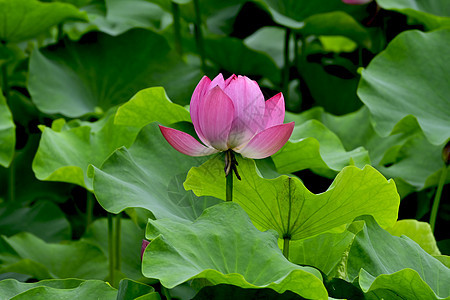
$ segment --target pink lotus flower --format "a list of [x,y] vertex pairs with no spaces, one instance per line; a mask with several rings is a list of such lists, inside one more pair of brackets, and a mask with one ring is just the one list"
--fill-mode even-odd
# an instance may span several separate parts
[[247,158],[262,159],[275,153],[287,142],[293,131],[294,122],[283,124],[285,113],[285,105],[283,95],[280,93],[266,101],[257,83],[245,76],[239,76],[233,75],[225,81],[221,73],[211,81],[208,77],[204,76],[197,86],[192,96],[190,106],[190,115],[197,134],[203,144],[199,142],[189,134],[168,127],[160,126],[161,132],[170,145],[180,152],[192,156],[204,156],[231,149]]
[[341,1],[347,4],[354,5],[363,5],[368,3],[372,1],[373,0],[343,0]]
[[143,255],[145,251],[145,250],[149,244],[150,242],[147,240],[143,239],[142,241],[141,252],[141,260],[143,259]]

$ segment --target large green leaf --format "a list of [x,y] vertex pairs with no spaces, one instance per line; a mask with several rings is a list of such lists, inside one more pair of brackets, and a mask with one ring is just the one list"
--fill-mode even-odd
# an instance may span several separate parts
[[169,100],[163,87],[155,87],[142,90],[140,91],[127,102],[118,108],[115,118],[114,123],[118,125],[132,126],[140,128],[156,120],[164,124],[168,124],[185,121],[189,122],[191,121],[189,113],[184,107],[173,103]]
[[59,181],[77,184],[92,191],[92,180],[86,176],[87,169],[90,164],[100,166],[103,161],[118,147],[131,145],[131,144],[138,132],[138,128],[114,125],[114,113],[112,110],[103,118],[95,122],[85,122],[73,121],[66,124],[64,120],[60,119],[53,122],[52,128],[46,127],[42,127],[42,137],[35,157],[32,166],[36,176],[39,180]]
[[[374,129],[370,121],[370,114],[368,109],[364,107],[357,111],[343,116],[337,116],[327,113],[321,108],[317,107],[299,114],[286,113],[286,121],[294,121],[298,124],[303,124],[309,120],[314,119],[321,122],[334,133],[338,136],[338,141],[345,149],[350,150],[362,146],[369,152],[371,164],[387,177],[396,179],[396,181],[407,183],[409,191],[418,190],[437,184],[442,166],[441,153],[442,147],[430,144],[424,136],[414,118],[407,119],[397,128],[396,132],[386,137],[379,136]],[[326,142],[320,139],[321,153],[323,153],[322,144]],[[316,138],[318,134],[307,136]],[[302,151],[296,155],[303,156]],[[301,145],[305,141],[297,143]],[[426,159],[423,158],[426,152]],[[288,145],[285,147],[293,147]]]
[[435,0],[431,1],[411,0],[377,0],[377,4],[384,9],[396,11],[411,17],[417,20],[421,23],[425,25],[426,28],[430,30],[450,26],[450,7],[447,0]]
[[450,296],[449,281],[450,283],[450,269],[427,253],[417,244],[405,236],[399,237],[392,236],[380,227],[372,217],[364,217],[366,226],[357,234],[349,253],[347,266],[349,279],[353,281],[357,277],[362,290],[367,292],[379,289],[386,289],[392,291],[404,299],[441,299]]
[[[387,181],[381,174],[368,165],[362,170],[352,166],[344,168],[338,175],[326,192],[319,194],[313,194],[306,188],[300,180],[284,175],[271,180],[260,177],[252,160],[238,158],[239,170],[242,180],[234,182],[234,189],[233,200],[243,207],[257,227],[264,230],[273,229],[277,231],[281,237],[289,237],[294,240],[310,237],[345,225],[352,222],[355,217],[365,214],[372,214],[382,226],[392,226],[397,218],[399,203],[399,197],[396,190],[395,183],[391,180]],[[223,173],[223,163],[217,157],[208,161],[201,166],[191,169],[184,185],[187,190],[193,190],[197,196],[209,195],[225,200],[225,177]]]
[[93,299],[112,300],[116,299],[117,294],[117,290],[113,288],[106,282],[97,280],[92,280],[86,281],[75,279],[49,280],[44,280],[33,283],[24,283],[11,279],[0,281],[0,299],[24,299],[22,300],[30,299],[40,300],[53,299]]
[[348,165],[354,165],[361,167],[370,163],[367,151],[361,147],[355,149],[347,152],[339,139],[334,133],[319,122],[315,120],[311,120],[295,126],[292,136],[286,145],[278,152],[272,156],[272,158],[278,171],[282,173],[290,173],[308,168],[338,171]]
[[48,242],[56,242],[71,238],[71,229],[68,221],[63,213],[58,206],[51,202],[47,201],[41,201],[29,207],[15,207],[10,204],[0,206],[0,234],[3,235],[10,236],[23,231],[29,232]]
[[[121,272],[128,278],[138,280],[142,279],[140,251],[141,251],[142,241],[145,238],[144,231],[134,224],[132,220],[128,219],[123,219],[121,222]],[[99,219],[90,225],[82,240],[93,244],[99,247],[103,252],[107,258],[109,257],[107,219]]]
[[4,236],[0,240],[0,272],[13,272],[31,275],[37,279],[57,278],[104,279],[108,273],[107,261],[101,250],[95,246],[85,242],[80,241],[63,244],[49,244],[34,236],[28,233],[21,233],[9,238]]
[[273,231],[261,232],[254,227],[245,212],[236,203],[222,203],[206,210],[196,221],[189,223],[167,219],[163,219],[154,221],[150,220],[147,230],[147,238],[152,239],[144,254],[143,263],[143,274],[148,277],[159,279],[164,286],[171,288],[191,279],[198,278],[203,278],[214,284],[230,284],[245,288],[270,288],[280,293],[289,290],[309,299],[327,299],[327,293],[321,281],[320,273],[313,268],[297,266],[285,259],[277,245],[277,236]]
[[11,112],[8,107],[6,100],[3,96],[1,89],[0,90],[0,166],[8,167],[11,162],[13,158],[15,146],[15,125],[13,121]]
[[404,235],[411,239],[422,247],[425,251],[431,255],[440,255],[441,253],[438,248],[433,233],[429,224],[425,222],[421,222],[416,220],[410,219],[406,219],[397,221],[393,227],[385,229],[390,233],[395,236],[400,236]]
[[104,163],[100,168],[95,167],[91,169],[90,176],[93,176],[94,191],[100,204],[109,212],[117,213],[127,208],[138,207],[148,209],[158,218],[171,218],[187,220],[194,220],[200,215],[204,208],[217,203],[219,201],[210,197],[198,198],[191,192],[186,192],[183,188],[182,184],[189,169],[194,166],[198,166],[207,159],[203,157],[191,157],[180,153],[171,147],[163,137],[156,123],[152,123],[142,129],[135,142],[129,149],[121,148],[115,151]]
[[363,12],[363,8],[355,6],[349,6],[341,1],[327,0],[320,1],[296,0],[259,0],[258,2],[264,5],[271,14],[275,22],[284,26],[296,29],[301,29],[305,24],[303,21],[307,18],[314,15],[337,11],[343,11],[351,13],[358,12]]
[[30,72],[28,87],[33,101],[42,112],[49,113],[59,113],[71,117],[76,117],[89,113],[105,111],[115,105],[125,102],[141,89],[151,86],[160,85],[166,88],[170,97],[180,103],[188,103],[191,94],[200,77],[200,72],[198,67],[184,63],[170,48],[165,38],[158,34],[144,29],[134,29],[114,38],[102,33],[91,33],[77,43],[66,40],[58,45],[33,51],[30,61]]
[[362,77],[358,89],[358,94],[361,99],[368,107],[373,117],[374,128],[382,136],[386,136],[401,125],[396,123],[403,122],[411,115],[416,118],[427,139],[433,144],[438,145],[445,143],[450,138],[450,114],[450,102],[448,96],[450,89],[447,79],[450,74],[450,67],[447,63],[450,59],[450,46],[447,42],[450,38],[450,29],[446,29],[427,33],[416,31],[407,31],[397,36],[389,45],[387,49],[374,58],[367,68],[362,73]]
[[0,40],[8,42],[18,42],[32,38],[45,31],[51,27],[65,21],[76,20],[86,20],[86,14],[80,11],[75,7],[69,4],[59,3],[45,3],[35,0],[0,0],[0,19],[2,19],[0,26]]

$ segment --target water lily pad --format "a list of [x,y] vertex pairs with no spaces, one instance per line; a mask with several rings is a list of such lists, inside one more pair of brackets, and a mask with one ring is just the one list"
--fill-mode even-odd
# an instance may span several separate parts
[[128,208],[139,207],[144,208],[152,212],[156,218],[171,218],[181,220],[195,220],[205,208],[221,201],[210,197],[197,197],[191,192],[186,192],[182,185],[188,171],[191,167],[200,165],[208,158],[202,157],[191,157],[180,153],[171,147],[163,137],[157,124],[153,122],[142,129],[133,145],[128,149],[123,147],[115,151],[103,164],[100,168],[96,167],[91,168],[89,175],[93,177],[94,192],[100,204],[109,212],[118,213]]
[[5,167],[9,166],[13,158],[15,146],[15,125],[13,121],[11,112],[8,106],[1,90],[0,91],[0,165]]
[[143,274],[148,277],[159,279],[164,286],[171,288],[191,279],[198,278],[203,278],[214,284],[229,284],[245,288],[270,288],[280,293],[289,290],[309,299],[327,299],[327,293],[321,281],[320,273],[315,269],[308,267],[302,267],[291,263],[285,259],[277,245],[277,235],[273,231],[261,232],[254,227],[245,212],[236,203],[223,203],[207,209],[195,222],[178,222],[174,220],[164,219],[154,221],[150,220],[147,229],[147,238],[152,239],[144,254],[143,263]]
[[372,217],[364,217],[365,227],[357,234],[349,253],[348,262],[348,271],[349,279],[353,280],[358,277],[359,284],[365,293],[380,289],[387,289],[406,299],[441,299],[450,296],[450,290],[448,284],[450,280],[450,269],[427,253],[417,244],[406,236],[394,237],[380,227]]
[[374,129],[382,136],[388,136],[400,122],[406,122],[407,117],[412,116],[417,119],[419,125],[427,138],[432,144],[441,145],[449,139],[450,125],[450,103],[448,99],[450,88],[447,82],[450,72],[450,67],[446,62],[450,60],[450,46],[446,41],[450,39],[450,29],[425,33],[418,31],[407,31],[398,35],[389,45],[386,50],[376,56],[362,73],[362,77],[358,89],[358,95],[367,106],[372,114]]
[[[281,237],[289,237],[293,240],[307,238],[333,229],[343,231],[343,226],[352,222],[355,217],[365,214],[371,214],[383,227],[392,226],[397,218],[399,203],[399,198],[393,180],[388,181],[374,168],[367,166],[362,170],[352,166],[344,168],[339,174],[326,192],[319,194],[312,194],[298,179],[284,175],[272,180],[262,178],[256,171],[255,165],[252,160],[238,158],[239,170],[242,180],[234,182],[233,200],[243,207],[257,227],[264,230],[273,229],[277,231]],[[225,199],[225,177],[223,173],[223,162],[217,158],[208,161],[201,166],[191,169],[184,185],[187,190],[193,190],[197,196],[207,195]]]
[[91,33],[84,37],[80,42],[64,41],[57,45],[42,49],[35,49],[31,55],[28,87],[33,101],[41,111],[52,114],[59,113],[69,117],[78,117],[88,113],[100,113],[115,105],[125,102],[141,89],[151,86],[164,86],[172,99],[184,104],[189,102],[190,96],[201,76],[198,66],[185,64],[180,57],[173,52],[165,38],[157,33],[142,29],[134,29],[116,37],[112,37],[102,33]]
[[14,43],[26,40],[35,37],[39,34],[60,23],[66,21],[79,20],[83,21],[87,20],[86,13],[80,11],[72,5],[63,3],[45,3],[35,0],[0,0],[0,19],[2,19],[0,26],[0,40]]

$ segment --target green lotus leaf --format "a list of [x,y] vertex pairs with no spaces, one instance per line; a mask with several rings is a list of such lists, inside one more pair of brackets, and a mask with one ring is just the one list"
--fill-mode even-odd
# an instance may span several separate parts
[[67,21],[73,21],[77,20],[86,21],[87,19],[86,13],[80,11],[75,7],[69,4],[61,3],[45,3],[35,0],[0,0],[0,18],[2,21],[0,27],[0,40],[14,43],[26,40],[35,37],[41,33],[58,24]]
[[24,299],[22,300],[30,299],[42,300],[49,299],[93,299],[112,300],[116,299],[117,294],[117,290],[112,287],[106,282],[98,280],[87,280],[87,281],[76,279],[44,280],[32,283],[24,283],[11,279],[0,281],[0,299]]
[[304,27],[299,30],[299,31],[306,36],[313,35],[318,36],[322,35],[329,36],[344,36],[349,38],[361,45],[370,49],[372,47],[372,43],[369,32],[351,16],[343,11],[335,11],[326,13],[318,14],[308,17],[304,22]]
[[450,296],[450,290],[448,284],[450,280],[450,269],[426,252],[417,244],[406,236],[398,237],[393,236],[381,228],[372,217],[368,216],[363,218],[367,225],[357,234],[349,253],[347,266],[349,278],[352,282],[358,276],[359,284],[364,292],[382,289],[390,290],[404,299],[442,299]]
[[37,178],[41,180],[55,181],[59,181],[77,184],[92,191],[92,180],[87,177],[87,169],[90,164],[100,166],[105,159],[118,147],[131,145],[138,132],[138,128],[114,125],[114,111],[109,111],[106,116],[95,122],[85,122],[73,121],[66,124],[62,119],[53,122],[52,128],[46,127],[42,127],[42,137],[32,165],[33,170]]
[[42,49],[35,49],[31,55],[28,87],[33,101],[41,111],[52,114],[59,113],[69,117],[77,117],[90,113],[100,113],[115,105],[125,102],[141,89],[151,86],[160,85],[165,87],[170,97],[180,103],[188,103],[191,94],[201,77],[198,66],[188,65],[170,49],[169,45],[164,37],[156,33],[142,29],[134,29],[114,38],[103,33],[91,33],[79,42],[64,41],[57,45]]
[[364,13],[363,8],[356,6],[351,6],[344,3],[342,1],[326,0],[320,2],[304,0],[285,0],[281,1],[277,0],[260,0],[259,2],[270,12],[275,22],[281,25],[295,29],[301,29],[305,24],[305,19],[312,16],[337,11],[341,11],[353,14]]
[[29,207],[15,207],[12,205],[0,205],[0,232],[2,235],[11,236],[20,232],[24,231],[32,233],[47,242],[56,242],[71,238],[71,229],[68,221],[63,213],[56,204],[49,201],[41,201]]
[[170,124],[185,121],[189,122],[191,121],[189,113],[185,108],[170,101],[165,92],[164,88],[160,87],[155,87],[142,90],[140,91],[127,102],[118,108],[115,118],[114,123],[118,125],[132,126],[140,128],[156,120],[164,124]]
[[[396,132],[386,137],[379,136],[374,129],[370,121],[370,113],[366,106],[357,111],[343,116],[337,116],[327,113],[321,108],[314,108],[299,114],[286,113],[286,121],[294,121],[298,124],[302,124],[312,119],[320,121],[336,135],[345,149],[352,149],[362,146],[368,151],[371,164],[384,175],[389,178],[393,178],[398,182],[406,182],[409,191],[420,190],[430,186],[437,185],[442,167],[441,151],[443,147],[430,144],[421,131],[414,118],[407,118],[396,127]],[[406,193],[399,191],[402,196]],[[304,155],[300,151],[298,155]],[[426,152],[426,159],[423,158]],[[309,136],[316,137],[314,134]]]
[[[352,222],[354,218],[364,214],[372,214],[379,223],[386,227],[394,225],[397,218],[399,203],[399,197],[396,190],[395,183],[391,180],[387,181],[380,173],[370,166],[366,166],[363,170],[353,166],[345,167],[337,176],[326,192],[319,194],[313,194],[306,188],[300,180],[284,175],[274,179],[264,179],[258,174],[253,161],[248,159],[238,158],[238,167],[242,180],[235,180],[234,184],[233,201],[240,204],[249,215],[255,225],[262,230],[273,229],[277,231],[281,237],[289,237],[293,240],[307,238],[333,229],[341,231],[343,226]],[[223,173],[223,162],[217,157],[197,167],[191,169],[184,184],[186,190],[193,190],[196,195],[200,196],[207,195],[225,199],[225,177]]]
[[292,136],[286,145],[278,152],[272,156],[274,162],[277,169],[280,173],[290,173],[308,168],[338,171],[348,165],[354,165],[361,167],[370,163],[367,151],[361,147],[355,149],[347,152],[338,137],[321,123],[315,120],[311,120],[295,126]]
[[358,95],[367,106],[372,114],[374,129],[382,136],[387,136],[402,122],[408,122],[409,115],[415,118],[427,138],[432,144],[441,145],[449,139],[450,125],[450,103],[448,99],[450,88],[446,80],[450,73],[450,65],[444,62],[450,61],[450,45],[446,42],[450,37],[450,29],[425,33],[418,31],[409,31],[399,34],[389,45],[386,50],[375,57],[366,69],[362,71],[362,77],[358,89]]
[[10,109],[8,107],[6,100],[3,96],[1,89],[0,90],[0,165],[5,167],[9,166],[12,160],[14,155],[15,143],[16,138],[15,133],[15,126]]
[[399,12],[415,19],[420,23],[424,24],[427,29],[432,30],[437,28],[450,26],[450,8],[446,0],[423,1],[417,0],[378,0],[377,4],[384,9]]
[[264,53],[250,49],[243,42],[243,41],[236,38],[226,37],[222,37],[218,38],[211,38],[205,39],[205,55],[219,67],[236,74],[245,74],[248,76],[263,76],[269,79],[276,84],[280,83],[281,79],[281,71],[270,57]]
[[229,284],[245,288],[270,288],[280,293],[289,290],[309,299],[327,299],[327,292],[321,281],[321,274],[316,270],[309,267],[302,267],[291,263],[285,259],[277,245],[277,235],[273,231],[261,232],[254,227],[247,215],[236,203],[223,203],[207,209],[195,222],[178,222],[170,219],[150,220],[146,232],[147,238],[152,239],[144,254],[142,271],[145,276],[159,279],[165,287],[171,288],[191,279],[198,278],[204,278],[214,285],[219,284]]
[[440,255],[441,253],[438,248],[433,233],[429,224],[425,222],[421,222],[416,220],[410,219],[412,220],[406,219],[397,221],[393,227],[385,229],[390,233],[395,236],[400,236],[404,235],[411,239],[422,247],[425,251],[431,255]]
[[100,249],[93,245],[85,242],[79,241],[63,244],[49,244],[29,233],[21,233],[11,237],[2,236],[0,240],[0,273],[13,272],[31,275],[38,280],[53,278],[57,279],[66,278],[95,279],[104,279],[107,275],[108,270],[107,261],[104,255]]
[[[154,288],[148,285],[135,281],[128,279],[122,279],[119,284],[119,288],[116,300],[131,300],[135,299],[144,300],[159,300],[161,299],[159,295]],[[139,259],[140,261],[140,256]]]
[[118,213],[128,208],[139,207],[144,208],[152,212],[156,218],[172,218],[184,220],[195,220],[206,207],[215,204],[220,201],[211,197],[198,198],[191,192],[186,192],[182,185],[188,171],[193,166],[198,166],[207,159],[203,157],[191,157],[180,153],[171,147],[163,137],[156,123],[152,123],[142,129],[133,145],[129,149],[121,148],[115,151],[103,164],[101,168],[93,167],[89,175],[93,177],[94,192],[100,204],[109,212]]
[[[128,278],[139,280],[143,278],[140,268],[141,268],[141,262],[140,253],[143,239],[145,238],[144,230],[140,229],[131,219],[121,219],[121,272]],[[82,240],[97,246],[101,249],[106,257],[109,258],[107,220],[103,218],[97,220],[91,224],[83,236]]]

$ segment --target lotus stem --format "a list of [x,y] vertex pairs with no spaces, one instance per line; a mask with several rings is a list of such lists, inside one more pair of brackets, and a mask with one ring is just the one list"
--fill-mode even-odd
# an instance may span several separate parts
[[179,4],[172,2],[172,12],[174,20],[174,29],[175,47],[177,52],[181,55],[183,54],[182,44],[181,33],[181,24],[180,19],[181,21]]
[[93,220],[93,213],[95,201],[95,197],[92,192],[87,191],[86,208],[86,230],[92,222]]
[[200,53],[202,70],[205,72],[206,63],[205,62],[205,56],[204,43],[201,26],[202,26],[201,12],[199,2],[199,0],[194,0],[195,16],[195,22],[194,26],[195,36],[196,41],[199,54]]
[[113,285],[114,285],[115,278],[114,277],[114,272],[115,268],[114,263],[115,262],[114,257],[114,242],[113,221],[113,215],[110,213],[107,214],[108,228],[108,242],[109,262],[109,280],[112,286]]
[[283,254],[287,260],[288,258],[289,260],[289,251],[290,237],[284,237],[283,240]]
[[10,203],[14,202],[15,198],[15,153],[8,169],[8,200]]
[[232,201],[233,195],[233,172],[231,172],[227,175],[226,176],[226,201]]
[[114,253],[115,255],[114,262],[115,270],[120,271],[121,269],[121,213],[120,213],[115,216],[114,241],[114,245],[115,249]]
[[283,80],[282,85],[282,89],[285,96],[288,100],[289,81],[290,75],[290,66],[289,49],[289,45],[291,34],[291,30],[290,28],[286,28],[285,40],[284,47],[284,64],[282,80]]
[[447,165],[445,165],[442,169],[438,185],[434,199],[431,212],[430,219],[430,224],[432,232],[434,233],[437,216],[440,200],[444,185],[446,180],[447,174]]
[[[6,101],[8,101],[9,95],[8,75],[7,72],[7,64],[5,63],[1,66],[2,78],[2,88],[4,96],[6,99]],[[3,46],[5,46],[4,42],[3,44],[2,42]]]

